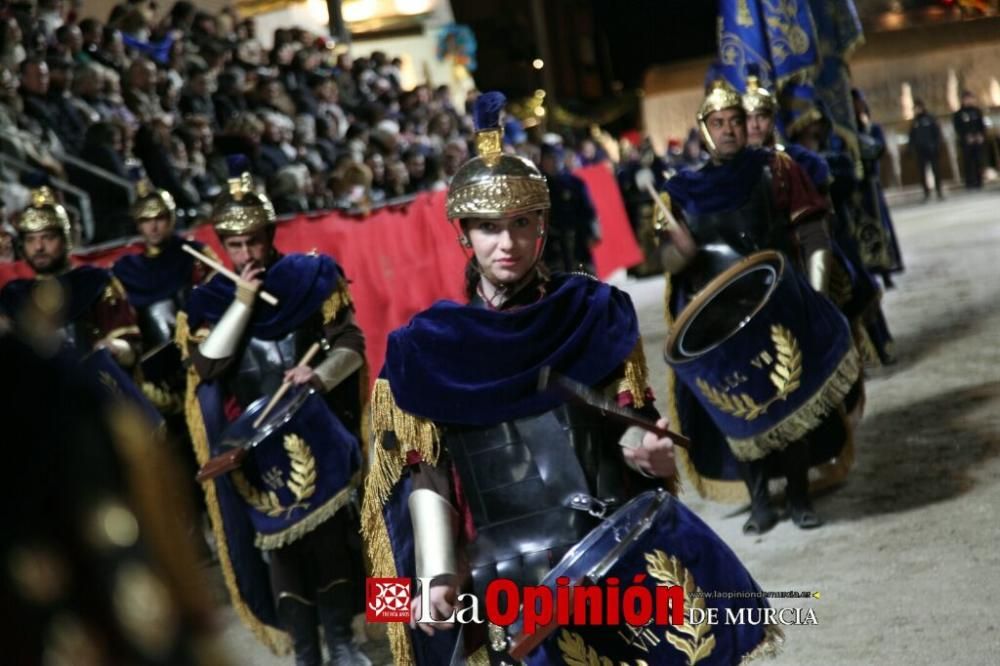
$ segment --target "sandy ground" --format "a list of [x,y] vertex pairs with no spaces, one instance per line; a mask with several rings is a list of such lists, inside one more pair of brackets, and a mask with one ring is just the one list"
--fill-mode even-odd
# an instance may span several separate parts
[[[1000,598],[1000,522],[996,516],[1000,500],[1000,306],[997,285],[1000,269],[1000,194],[983,193],[932,204],[897,209],[894,214],[908,270],[883,300],[900,361],[894,366],[869,373],[867,412],[856,436],[856,464],[845,485],[817,499],[816,506],[829,523],[819,530],[804,533],[785,520],[764,537],[744,537],[739,530],[746,516],[738,508],[710,503],[688,494],[681,497],[730,544],[765,590],[817,590],[821,599],[772,601],[777,606],[812,607],[819,625],[786,627],[787,642],[773,665],[863,665],[1000,664],[1000,617],[992,616]],[[662,309],[663,280],[654,278],[624,283],[637,305],[653,379],[662,391],[661,346],[665,338]],[[227,608],[225,641],[235,664],[261,666],[293,663],[265,653]],[[376,640],[364,646],[377,665],[392,663],[385,643]]]

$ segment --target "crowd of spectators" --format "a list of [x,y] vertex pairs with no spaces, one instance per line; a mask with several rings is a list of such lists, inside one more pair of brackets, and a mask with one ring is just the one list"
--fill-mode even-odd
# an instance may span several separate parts
[[[64,0],[40,0],[36,3],[4,4],[0,29],[0,152],[20,164],[71,184],[89,193],[96,227],[85,241],[100,242],[131,234],[127,190],[71,158],[78,158],[126,181],[145,176],[156,186],[168,190],[176,200],[182,226],[206,215],[228,177],[226,155],[245,154],[259,182],[265,185],[279,214],[336,208],[366,208],[426,190],[442,188],[469,154],[472,125],[465,108],[455,108],[448,88],[419,85],[407,91],[401,86],[400,61],[379,53],[355,58],[335,47],[329,38],[300,29],[276,29],[270,50],[262,48],[252,19],[240,19],[232,9],[209,15],[185,0],[160,13],[154,1],[126,2],[115,7],[106,21],[75,16],[75,6]],[[24,205],[27,191],[7,172],[1,194],[10,211]]]

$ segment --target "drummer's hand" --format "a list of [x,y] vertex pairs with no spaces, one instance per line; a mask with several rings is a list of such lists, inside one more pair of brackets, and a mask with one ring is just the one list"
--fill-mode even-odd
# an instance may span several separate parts
[[[432,585],[429,592],[429,603],[432,618],[446,618],[451,617],[456,608],[456,604],[459,592],[457,586],[450,582]],[[417,622],[421,610],[422,600],[421,594],[411,600],[411,628],[419,627],[427,636],[433,636],[436,629],[449,630],[454,628],[454,623],[436,622],[431,623]]]
[[317,378],[312,368],[305,366],[296,366],[286,371],[284,377],[284,382],[289,382],[296,386],[311,383],[316,384]]
[[[647,432],[643,437],[641,446],[636,448],[622,450],[626,459],[647,475],[662,478],[672,478],[676,473],[676,468],[673,441],[668,437],[659,438],[655,433]],[[659,419],[656,424],[662,428],[668,428],[668,421],[664,419]]]
[[252,305],[263,282],[261,275],[266,269],[251,261],[244,266],[240,273],[240,277],[243,282],[237,284],[237,291],[236,295],[239,300],[247,305]]

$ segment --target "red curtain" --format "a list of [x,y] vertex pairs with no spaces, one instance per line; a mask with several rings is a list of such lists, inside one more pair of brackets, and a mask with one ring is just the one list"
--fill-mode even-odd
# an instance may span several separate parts
[[[317,251],[334,257],[350,279],[359,324],[366,334],[367,354],[373,375],[382,367],[388,332],[406,324],[413,315],[439,299],[463,300],[466,256],[456,240],[456,229],[445,220],[445,192],[422,194],[405,206],[379,210],[364,218],[356,218],[340,213],[328,213],[317,216],[302,215],[277,225],[276,245],[284,253]],[[643,259],[633,236],[613,174],[607,166],[598,165],[579,170],[578,175],[587,182],[602,225],[603,237],[594,254],[599,275],[604,278],[616,269],[634,265]],[[109,266],[119,257],[138,250],[138,245],[131,244],[95,252],[84,252],[74,256],[78,262]],[[11,279],[32,276],[31,270],[20,263],[0,265],[0,285]],[[193,230],[189,235],[210,245],[221,258],[225,255],[211,227],[206,225]]]

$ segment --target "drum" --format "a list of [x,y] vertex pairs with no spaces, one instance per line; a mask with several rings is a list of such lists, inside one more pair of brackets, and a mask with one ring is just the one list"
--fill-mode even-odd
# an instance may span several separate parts
[[778,252],[766,251],[749,256],[715,277],[696,295],[677,318],[669,334],[663,355],[679,379],[689,388],[729,442],[735,456],[742,460],[755,460],[798,440],[821,424],[826,416],[837,409],[860,375],[860,361],[846,320],[832,301],[814,291],[802,275],[790,266],[787,258]]
[[242,499],[256,535],[255,544],[260,549],[278,548],[299,538],[316,527],[354,499],[361,463],[361,453],[358,440],[339,420],[315,391],[305,385],[293,389],[279,402],[260,426],[255,428],[254,423],[269,401],[267,396],[251,404],[246,411],[224,431],[214,454],[229,448],[239,447],[250,451],[240,468],[228,474],[228,481]]
[[123,370],[107,349],[102,348],[94,351],[84,357],[81,362],[84,372],[95,378],[105,397],[112,402],[122,401],[137,409],[148,421],[155,428],[160,428],[164,423],[162,415],[144,393],[138,387],[131,376]]
[[[541,582],[556,592],[558,578],[567,577],[573,585],[605,585],[617,578],[622,607],[628,603],[628,587],[637,584],[648,589],[651,596],[659,586],[679,586],[684,589],[684,623],[677,625],[657,624],[655,620],[643,626],[630,626],[623,620],[609,626],[573,624],[553,628],[543,642],[524,658],[527,664],[637,663],[685,666],[691,662],[735,664],[770,639],[763,626],[700,622],[712,612],[725,619],[727,610],[745,618],[769,606],[758,586],[737,557],[717,535],[678,500],[665,491],[648,491],[632,499],[588,534],[579,544],[572,548]],[[514,657],[522,657],[514,647]]]

